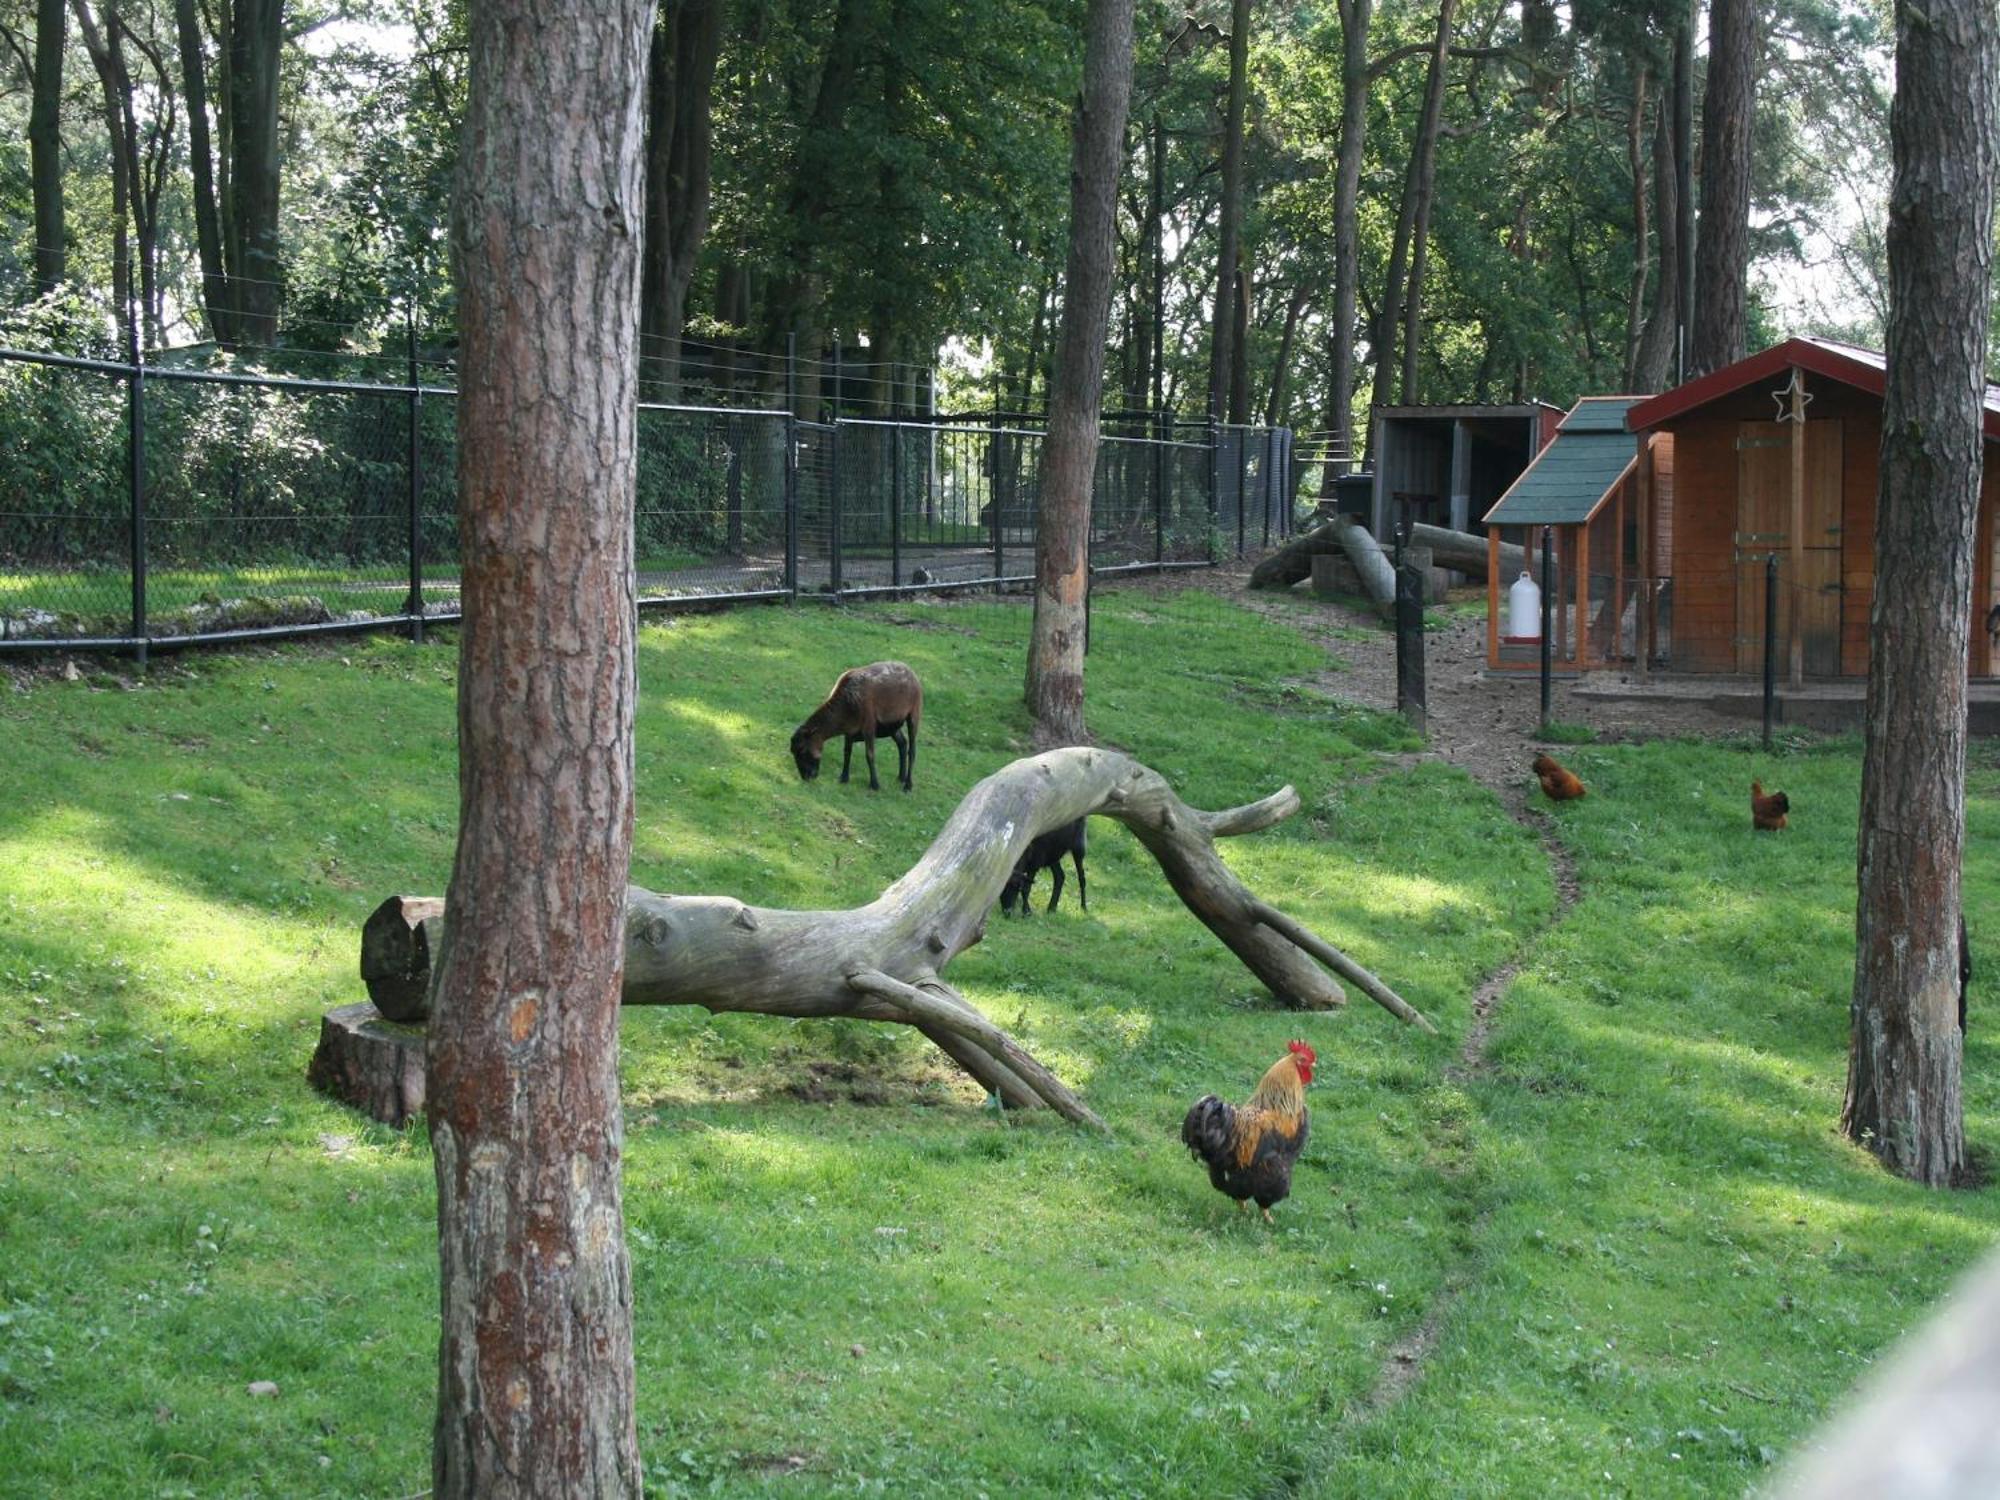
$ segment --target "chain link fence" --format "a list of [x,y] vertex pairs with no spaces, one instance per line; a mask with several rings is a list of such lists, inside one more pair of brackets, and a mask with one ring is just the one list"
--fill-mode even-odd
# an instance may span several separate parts
[[[0,651],[148,648],[184,642],[422,626],[459,615],[455,481],[456,395],[447,387],[261,377],[0,349]],[[643,607],[1029,584],[1033,577],[1042,430],[1019,417],[808,422],[779,410],[641,404],[634,535],[638,592]],[[1207,565],[1276,543],[1292,530],[1290,432],[1159,420],[1125,421],[1099,443],[1089,550],[1095,572]]]

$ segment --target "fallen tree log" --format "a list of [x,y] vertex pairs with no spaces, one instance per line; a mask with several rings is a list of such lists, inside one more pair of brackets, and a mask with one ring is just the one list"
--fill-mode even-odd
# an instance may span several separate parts
[[[1215,813],[1187,807],[1158,773],[1121,753],[1068,747],[1014,762],[974,786],[916,865],[867,906],[844,911],[797,911],[756,907],[728,897],[666,895],[628,888],[623,1004],[694,1004],[708,1009],[790,1016],[846,1016],[911,1024],[1010,1105],[1045,1104],[1078,1123],[1103,1124],[1065,1085],[940,977],[949,960],[979,941],[1005,881],[1032,838],[1089,814],[1123,823],[1155,857],[1174,892],[1283,1003],[1306,1009],[1328,1009],[1346,1001],[1337,973],[1404,1021],[1434,1032],[1432,1023],[1365,967],[1246,889],[1216,853],[1214,840],[1265,829],[1298,811],[1299,799],[1290,786],[1256,803]],[[384,903],[364,926],[363,978],[398,1000],[449,959],[449,922],[423,898],[398,896]]]
[[[1340,527],[1356,523],[1345,520],[1325,522],[1300,535],[1258,563],[1249,576],[1249,588],[1286,588],[1310,576],[1312,556],[1346,552]],[[1433,564],[1484,579],[1488,564],[1488,545],[1484,536],[1420,523],[1412,526],[1410,540],[1413,545],[1430,547]],[[1523,547],[1503,543],[1499,555],[1504,583],[1526,569],[1533,571]]]
[[1370,600],[1378,606],[1392,607],[1395,599],[1395,572],[1380,546],[1366,529],[1353,520],[1337,519],[1333,524],[1337,539],[1353,566]]

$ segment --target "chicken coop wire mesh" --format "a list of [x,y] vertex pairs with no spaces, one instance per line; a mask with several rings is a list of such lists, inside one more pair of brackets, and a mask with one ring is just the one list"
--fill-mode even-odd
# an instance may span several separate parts
[[[0,651],[105,649],[396,627],[456,619],[460,606],[456,478],[457,394],[447,385],[314,380],[0,349],[0,438],[10,459],[0,474]],[[647,403],[638,406],[634,533],[638,596],[643,607],[1031,584],[1043,430],[1018,416],[809,422],[772,408]],[[1109,422],[1096,461],[1090,546],[1095,571],[1205,565],[1276,541],[1291,529],[1289,434],[1282,429],[1220,428],[1141,414]]]

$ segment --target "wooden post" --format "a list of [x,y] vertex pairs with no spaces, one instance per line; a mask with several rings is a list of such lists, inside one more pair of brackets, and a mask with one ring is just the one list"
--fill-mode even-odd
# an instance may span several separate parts
[[[1621,481],[1614,509],[1613,571],[1608,659],[1615,660],[1622,655],[1622,624],[1626,591],[1625,556],[1625,533],[1628,514],[1628,485]],[[1635,649],[1637,636],[1635,629]]]
[[1488,531],[1488,605],[1487,656],[1489,668],[1496,670],[1500,667],[1499,646],[1501,632],[1500,619],[1501,600],[1500,563],[1500,537],[1498,527],[1489,526]]
[[1803,369],[1794,367],[1790,389],[1790,514],[1789,529],[1790,607],[1788,619],[1789,655],[1789,684],[1794,691],[1803,687],[1803,636],[1801,621],[1803,601],[1800,596],[1804,580],[1805,473],[1806,468],[1805,421],[1805,378]]
[[1589,541],[1587,523],[1576,527],[1575,607],[1576,625],[1576,642],[1575,665],[1579,671],[1586,670],[1589,660]]
[[1634,674],[1642,676],[1649,674],[1653,645],[1653,567],[1652,558],[1654,487],[1652,435],[1643,435],[1639,441],[1637,472],[1636,522],[1637,526],[1635,623],[1634,638]]

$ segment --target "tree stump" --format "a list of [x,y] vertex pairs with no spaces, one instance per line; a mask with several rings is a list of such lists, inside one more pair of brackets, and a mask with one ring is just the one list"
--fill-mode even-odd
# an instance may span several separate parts
[[404,1025],[385,1019],[371,1002],[358,1002],[324,1014],[320,1038],[308,1068],[307,1080],[315,1089],[396,1129],[425,1110],[425,1033],[421,1026]]

